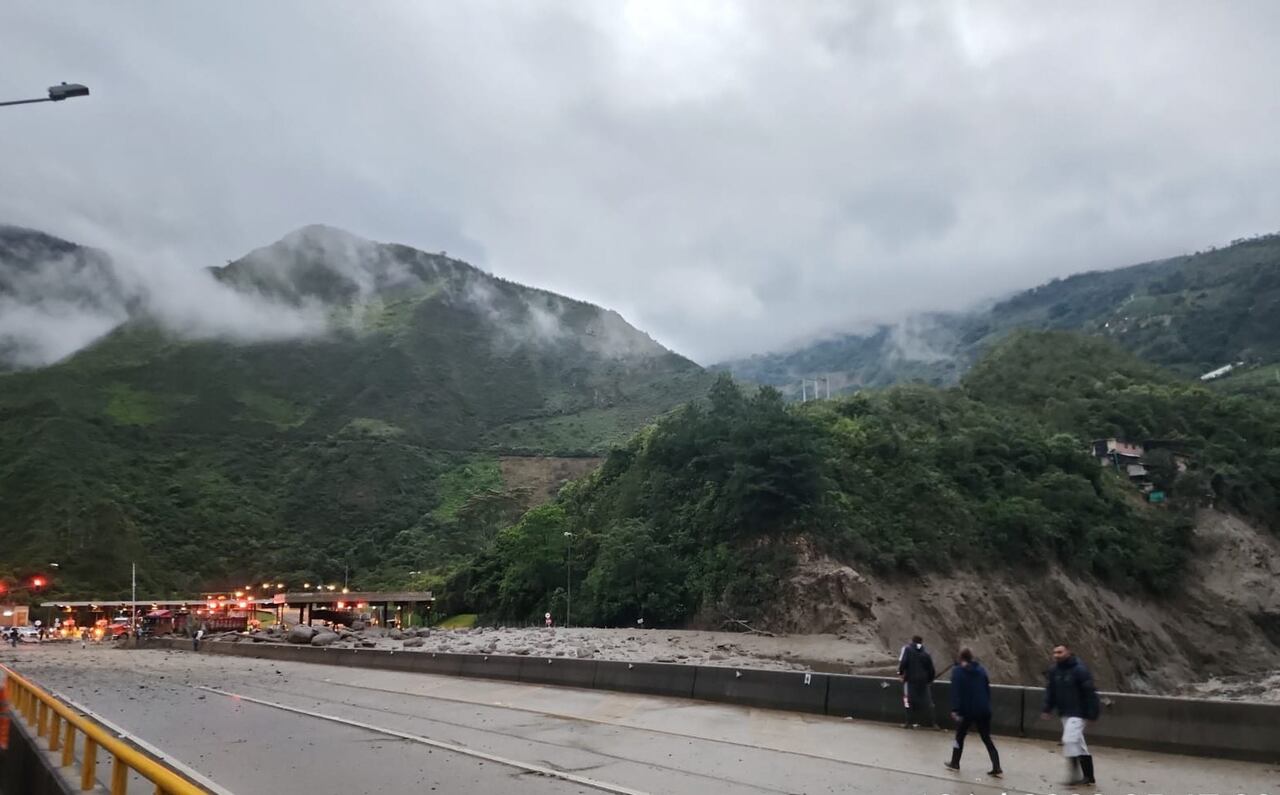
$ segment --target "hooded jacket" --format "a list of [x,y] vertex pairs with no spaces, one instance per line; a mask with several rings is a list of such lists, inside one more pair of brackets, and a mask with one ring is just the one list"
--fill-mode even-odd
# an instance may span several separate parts
[[904,677],[907,682],[916,684],[932,682],[937,676],[931,656],[922,644],[911,643],[903,647],[900,655],[899,666],[899,675]]
[[1076,656],[1072,655],[1063,661],[1055,663],[1046,673],[1046,685],[1042,709],[1043,714],[1056,712],[1062,717],[1074,717],[1095,720],[1099,717],[1100,703],[1091,672]]
[[977,659],[966,664],[958,664],[952,669],[950,690],[951,698],[951,711],[966,719],[977,719],[988,718],[992,715],[989,675]]

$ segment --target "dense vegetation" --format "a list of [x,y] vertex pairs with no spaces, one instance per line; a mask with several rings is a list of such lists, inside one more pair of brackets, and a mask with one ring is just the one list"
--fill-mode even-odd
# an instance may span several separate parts
[[[883,571],[939,570],[952,566],[1035,569],[1053,561],[1121,587],[1160,592],[1173,588],[1186,555],[1191,510],[1212,498],[1277,527],[1276,497],[1280,484],[1280,414],[1273,406],[1246,397],[1225,397],[1144,364],[1104,341],[1064,334],[1024,334],[1009,340],[978,366],[958,389],[906,386],[834,400],[789,405],[770,387],[748,394],[723,376],[705,401],[685,406],[610,454],[602,469],[499,534],[492,545],[450,582],[450,601],[508,620],[527,619],[562,604],[567,566],[574,572],[574,613],[593,623],[672,622],[725,610],[742,616],[765,609],[801,544]],[[1172,499],[1164,506],[1149,505],[1125,478],[1091,458],[1088,440],[1105,435],[1176,439],[1193,452],[1191,468],[1181,473],[1171,460],[1154,475]]]
[[667,351],[605,309],[497,279],[448,257],[363,241],[335,230],[306,230],[217,271],[219,280],[275,296],[285,310],[302,300],[323,301],[332,319],[328,332],[303,339],[249,342],[176,338],[141,313],[94,346],[57,365],[0,376],[0,576],[45,569],[49,561],[60,562],[59,587],[113,594],[128,584],[129,561],[137,560],[148,594],[277,579],[340,581],[348,568],[360,586],[409,582],[408,571],[441,572],[481,544],[493,525],[517,514],[496,470],[498,454],[585,456],[622,442],[654,417],[704,391],[710,380],[694,363]]
[[[721,367],[746,380],[792,389],[799,379],[830,375],[833,388],[853,388],[919,381],[941,385],[952,385],[984,352],[1015,330],[1073,330],[1109,338],[1142,358],[1192,377],[1240,360],[1251,366],[1280,362],[1280,234],[1238,241],[1227,247],[1114,270],[1081,273],[1026,290],[979,312],[924,315],[866,334],[821,341],[791,352],[761,356],[727,363]],[[1228,386],[1236,375],[1217,386]]]

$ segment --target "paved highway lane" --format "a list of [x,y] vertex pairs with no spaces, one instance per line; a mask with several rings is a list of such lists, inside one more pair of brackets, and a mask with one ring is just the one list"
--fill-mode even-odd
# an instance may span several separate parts
[[[236,794],[446,792],[617,793],[949,793],[1054,792],[1062,768],[1053,744],[999,738],[1008,777],[1002,783],[985,778],[986,756],[979,741],[966,749],[965,774],[959,778],[941,767],[949,751],[949,735],[925,731],[909,732],[877,724],[659,698],[433,676],[164,651],[82,650],[78,646],[23,649],[7,655],[21,670],[167,752]],[[1104,792],[1279,792],[1280,770],[1267,766],[1098,749]]]

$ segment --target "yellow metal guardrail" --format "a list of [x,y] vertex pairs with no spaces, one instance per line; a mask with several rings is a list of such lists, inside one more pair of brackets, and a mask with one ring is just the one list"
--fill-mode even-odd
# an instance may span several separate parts
[[12,713],[21,716],[29,729],[33,729],[38,738],[47,738],[49,752],[61,752],[61,766],[67,768],[75,765],[77,737],[84,738],[80,764],[80,788],[85,792],[97,787],[97,758],[100,749],[113,757],[109,790],[112,795],[127,795],[129,772],[134,771],[155,785],[154,794],[159,795],[208,795],[208,791],[182,777],[163,764],[122,741],[100,726],[4,665],[0,665],[4,675]]

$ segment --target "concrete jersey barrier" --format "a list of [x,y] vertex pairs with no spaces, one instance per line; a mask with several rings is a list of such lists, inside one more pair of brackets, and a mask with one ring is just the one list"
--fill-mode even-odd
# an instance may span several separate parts
[[[755,707],[897,723],[904,719],[901,682],[892,678],[663,663],[648,663],[551,657],[466,654],[302,646],[226,641],[204,643],[202,652],[276,660],[288,660],[387,670],[448,675],[714,701]],[[1112,693],[1102,693],[1103,717],[1088,728],[1089,741],[1102,745],[1280,764],[1280,705]],[[1040,721],[1041,688],[996,685],[992,686],[993,730],[998,734],[1055,739],[1061,734],[1058,721]],[[949,726],[949,682],[934,682],[935,720]],[[179,639],[151,639],[150,647],[191,651],[189,641]]]

